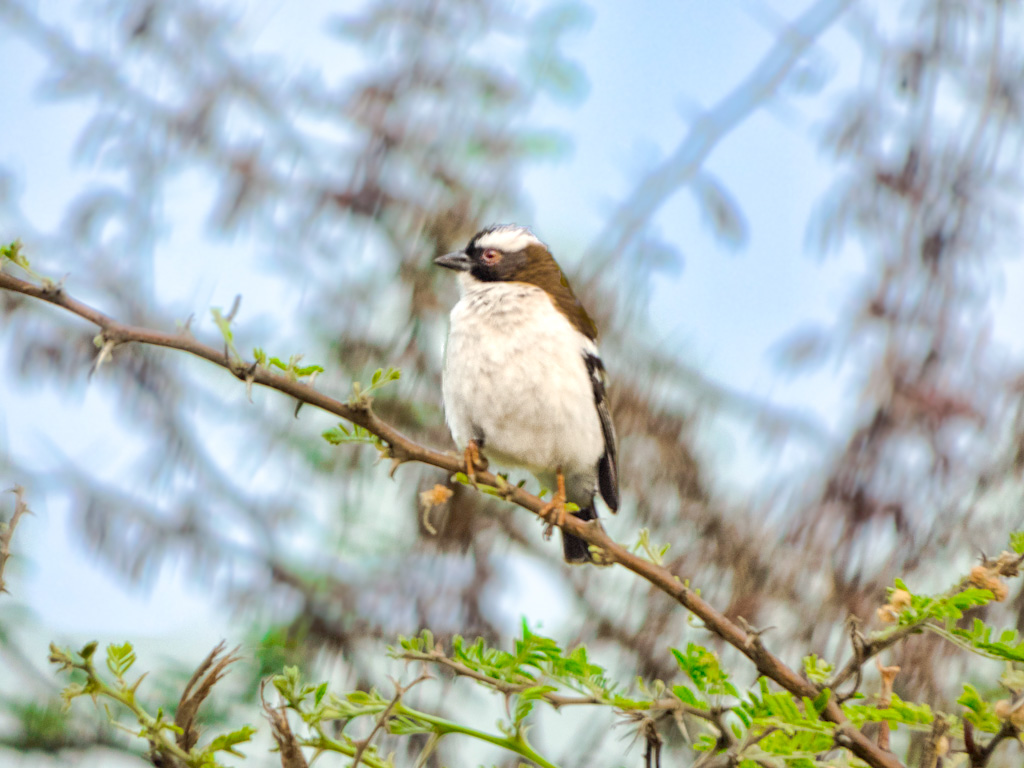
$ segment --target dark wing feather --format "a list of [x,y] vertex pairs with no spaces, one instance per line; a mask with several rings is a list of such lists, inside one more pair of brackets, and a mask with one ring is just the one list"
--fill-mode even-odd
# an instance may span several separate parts
[[598,466],[600,492],[605,501],[613,512],[617,511],[619,503],[618,487],[616,438],[606,388],[607,377],[602,361],[594,354],[584,352],[584,358],[593,387],[595,402],[601,423],[604,440],[605,449]]

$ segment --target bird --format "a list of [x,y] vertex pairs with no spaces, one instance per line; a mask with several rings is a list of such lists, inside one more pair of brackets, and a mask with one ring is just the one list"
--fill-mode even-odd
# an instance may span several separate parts
[[[618,511],[619,499],[616,438],[608,394],[606,371],[598,352],[596,327],[546,245],[528,227],[500,223],[477,232],[464,249],[434,258],[435,265],[456,271],[461,296],[451,311],[441,380],[445,418],[456,446],[463,452],[467,473],[472,479],[475,468],[485,468],[488,458],[509,469],[530,471],[545,487],[556,489],[550,503],[541,512],[546,520],[553,511],[559,525],[565,520],[567,501],[579,507],[571,513],[583,521],[598,519],[594,501],[598,490],[612,512]],[[586,541],[563,531],[564,561],[575,564],[597,561]]]

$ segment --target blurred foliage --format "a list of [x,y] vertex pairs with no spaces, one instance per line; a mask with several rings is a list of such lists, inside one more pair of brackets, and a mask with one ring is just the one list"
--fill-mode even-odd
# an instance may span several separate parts
[[[1018,231],[1022,13],[1017,4],[907,0],[853,5],[842,20],[863,54],[859,81],[832,107],[821,140],[838,172],[813,224],[821,248],[855,247],[863,256],[863,274],[829,327],[800,329],[780,348],[782,365],[795,373],[830,361],[857,374],[837,435],[812,434],[797,417],[716,384],[662,347],[643,312],[652,278],[680,265],[679,248],[660,239],[653,220],[667,196],[688,189],[716,233],[735,246],[751,232],[727,185],[701,166],[710,146],[759,106],[773,102],[776,83],[806,75],[799,65],[815,29],[780,31],[763,82],[701,115],[681,144],[612,214],[582,260],[556,253],[601,329],[620,441],[625,517],[659,547],[643,546],[730,616],[773,626],[772,647],[823,660],[840,656],[848,615],[869,622],[894,576],[929,584],[985,548],[1019,516],[1024,431],[1020,363],[993,345],[989,298]],[[98,0],[85,4],[73,28],[48,19],[34,4],[0,0],[0,24],[46,56],[43,94],[90,110],[77,152],[93,174],[52,231],[39,231],[5,187],[0,220],[7,240],[22,236],[44,274],[73,274],[77,290],[117,319],[155,328],[189,327],[189,305],[162,300],[168,203],[198,177],[209,239],[252,251],[251,272],[274,275],[281,288],[273,305],[219,314],[226,343],[258,348],[257,359],[338,392],[390,365],[403,370],[400,382],[374,392],[377,413],[420,443],[449,446],[440,406],[440,345],[455,289],[432,266],[432,257],[461,246],[479,226],[524,208],[518,171],[567,151],[571,140],[544,127],[539,97],[575,102],[587,93],[586,73],[562,52],[564,35],[585,27],[591,11],[573,2],[538,10],[490,0],[382,0],[333,20],[326,32],[358,64],[339,73],[297,70],[271,55],[254,53],[232,9],[196,0]],[[568,601],[566,625],[617,678],[671,679],[695,637],[682,612],[665,610],[662,596],[618,572],[566,571],[526,518],[452,483],[447,509],[424,524],[417,499],[439,481],[436,471],[406,464],[388,486],[376,452],[322,442],[362,442],[272,398],[230,402],[206,374],[158,351],[133,348],[91,381],[117,406],[117,426],[142,447],[112,478],[94,478],[71,463],[46,471],[8,445],[0,445],[0,475],[70,501],[82,544],[129,580],[146,580],[175,559],[261,642],[261,672],[301,663],[303,674],[335,662],[347,690],[383,690],[379,644],[430,627],[441,641],[478,636],[491,648],[508,646],[498,599],[524,561]],[[694,439],[700,429],[720,418],[742,419],[772,452],[810,438],[819,464],[743,505],[714,494]],[[19,297],[0,295],[6,376],[71,392],[83,387],[96,352],[91,331],[58,322]],[[894,700],[949,709],[970,669],[948,641],[1013,645],[960,625],[905,637],[892,654],[903,670]],[[1020,593],[1000,603],[957,608],[989,625],[998,617],[1024,630]],[[607,730],[585,722],[564,741],[591,745],[585,755],[623,751]],[[826,27],[848,4],[819,0],[800,18]],[[261,350],[303,350],[320,365],[268,355]],[[969,697],[979,730],[993,725],[990,711]],[[913,620],[937,618],[932,604],[911,604]],[[440,762],[459,763],[455,747]]]

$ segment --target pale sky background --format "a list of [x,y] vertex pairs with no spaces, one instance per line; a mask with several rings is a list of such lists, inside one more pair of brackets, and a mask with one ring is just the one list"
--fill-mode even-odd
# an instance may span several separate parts
[[[806,243],[809,219],[836,172],[816,147],[821,119],[858,75],[858,51],[840,24],[821,40],[812,56],[826,78],[824,96],[784,97],[744,123],[715,149],[706,166],[728,187],[747,219],[751,240],[736,251],[714,239],[684,189],[656,217],[662,238],[680,244],[686,258],[682,272],[659,282],[649,312],[664,341],[720,383],[809,414],[831,431],[843,417],[844,379],[832,366],[798,380],[778,375],[770,351],[787,333],[811,322],[828,324],[839,313],[863,264],[853,248],[824,259]],[[776,38],[757,1],[651,0],[641,5],[606,0],[595,3],[591,28],[570,35],[562,50],[581,64],[591,84],[584,103],[568,107],[542,98],[527,119],[565,131],[574,146],[569,158],[528,168],[522,182],[530,207],[519,223],[530,224],[564,263],[571,263],[601,228],[606,215],[636,183],[642,172],[669,153],[685,136],[688,117],[718,100],[743,79]],[[187,636],[192,648],[208,648],[229,631],[204,592],[189,584],[172,561],[145,588],[127,589],[72,538],[64,505],[28,489],[36,515],[23,521],[14,544],[22,556],[9,581],[17,600],[29,604],[50,636],[116,640]],[[39,230],[57,227],[66,203],[95,170],[73,160],[73,147],[88,106],[41,101],[36,92],[43,65],[37,53],[0,26],[0,98],[6,117],[0,121],[0,163],[16,171],[16,194]],[[206,239],[195,193],[203,180],[185,177],[168,201],[166,218],[175,224],[157,248],[161,292],[191,305],[200,321],[196,332],[214,337],[207,308],[230,305],[233,295],[243,293],[243,311],[270,313],[287,323],[288,306],[274,300],[275,276],[254,272],[245,248]],[[0,440],[45,466],[67,455],[86,471],[117,473],[118,457],[95,457],[91,435],[112,422],[113,407],[95,387],[72,399],[54,390],[33,391],[0,375]],[[359,62],[341,60],[324,27],[309,22],[346,3],[261,1],[246,3],[241,23],[260,50],[282,56],[297,66],[341,72]],[[811,459],[799,452],[769,461],[740,429],[722,425],[704,444],[738,494],[756,488],[759,481]],[[1024,278],[1015,262],[999,295],[997,338],[1020,353]],[[519,593],[505,596],[511,618],[527,611],[526,596],[545,591],[525,575]],[[807,3],[778,0],[770,5],[781,18],[793,18]],[[67,2],[38,2],[46,17],[67,19]],[[559,610],[557,604],[528,609],[532,621],[553,621]],[[225,375],[222,390],[230,398],[244,396],[236,382]],[[69,273],[73,292],[75,264],[54,270]],[[1,229],[4,242],[20,235]]]
[[[727,386],[802,405],[813,390],[821,417],[837,411],[815,383],[778,382],[766,350],[787,331],[808,318],[827,321],[857,267],[839,260],[815,261],[804,252],[804,231],[810,209],[831,178],[829,166],[820,162],[808,129],[816,119],[800,104],[758,112],[718,147],[706,166],[729,187],[749,221],[749,244],[735,251],[714,240],[687,191],[679,193],[656,217],[661,237],[680,244],[686,260],[683,272],[658,284],[650,315],[666,341]],[[569,34],[562,51],[581,64],[590,82],[584,102],[567,106],[541,96],[529,120],[566,132],[574,147],[567,159],[534,165],[524,175],[523,188],[531,209],[526,220],[564,262],[571,263],[599,231],[608,212],[633,188],[639,176],[673,149],[685,135],[688,116],[720,99],[745,76],[774,40],[773,30],[745,10],[744,3],[652,2],[643,14],[621,2],[596,3],[590,28]],[[209,614],[208,599],[188,586],[170,562],[147,589],[127,590],[71,538],[62,502],[34,502],[37,513],[19,532],[18,540],[30,563],[21,572],[20,594],[48,628],[77,635],[144,636],[196,628],[195,616]],[[40,230],[58,227],[67,202],[97,169],[74,159],[74,145],[89,105],[41,100],[37,87],[45,66],[37,52],[1,28],[3,70],[14,75],[0,80],[0,98],[16,119],[0,121],[0,160],[15,171],[20,202]],[[246,248],[208,240],[203,231],[202,178],[185,178],[175,185],[181,193],[168,195],[166,219],[174,224],[157,250],[158,286],[167,299],[188,301],[203,322],[210,306],[227,306],[238,292],[247,310],[274,306],[275,276],[252,273]],[[94,473],[117,474],[117,460],[97,462],[89,434],[114,422],[113,405],[94,388],[70,403],[61,391],[35,392],[0,378],[0,399],[19,404],[0,413],[0,438],[51,463],[63,453]],[[296,68],[320,68],[339,77],[341,66],[360,66],[357,59],[339,62],[339,49],[321,25],[309,23],[346,4],[264,1],[248,3],[241,24],[260,51],[282,57]],[[842,71],[838,55],[856,53],[843,33],[831,33],[814,56],[829,74]],[[44,17],[67,20],[66,3],[41,2]],[[220,622],[211,616],[202,643],[217,639]],[[792,16],[803,3],[777,3],[781,18]],[[287,306],[276,305],[274,319],[286,321]],[[61,265],[69,274],[73,291],[74,265]],[[39,413],[51,414],[42,426]]]

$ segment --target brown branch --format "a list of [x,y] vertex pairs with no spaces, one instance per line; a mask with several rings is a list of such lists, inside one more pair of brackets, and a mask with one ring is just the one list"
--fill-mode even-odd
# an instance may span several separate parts
[[22,516],[30,512],[24,500],[24,490],[20,485],[8,490],[15,495],[15,509],[9,521],[5,523],[0,522],[0,594],[7,592],[6,586],[3,576],[4,570],[11,553],[10,546],[14,531]]
[[1005,724],[1000,730],[989,742],[983,749],[981,754],[982,756],[979,765],[984,766],[994,753],[996,748],[1005,740],[1015,738],[1019,735],[1019,731],[1011,724]]
[[[228,370],[241,380],[274,389],[365,428],[385,442],[393,458],[399,462],[414,461],[434,466],[452,473],[465,470],[460,457],[421,446],[373,414],[368,400],[341,402],[306,384],[252,363],[246,364],[231,357],[228,351],[202,343],[188,333],[168,333],[124,324],[73,298],[59,285],[38,286],[0,271],[0,288],[35,298],[66,310],[101,328],[97,341],[101,349],[133,342],[185,351]],[[674,573],[634,554],[611,539],[597,521],[584,522],[569,514],[561,525],[565,531],[601,549],[608,564],[617,563],[647,581],[702,620],[706,629],[717,635],[746,656],[761,674],[796,696],[817,697],[820,692],[816,686],[796,672],[768,650],[757,635],[749,632],[707,603]],[[833,696],[826,705],[821,716],[837,725],[836,742],[875,768],[902,768],[902,764],[892,755],[884,752],[860,732],[852,728]],[[505,495],[508,500],[538,515],[545,505],[543,500],[516,486],[508,486]],[[500,486],[499,478],[487,471],[476,471],[476,482],[495,487]]]

